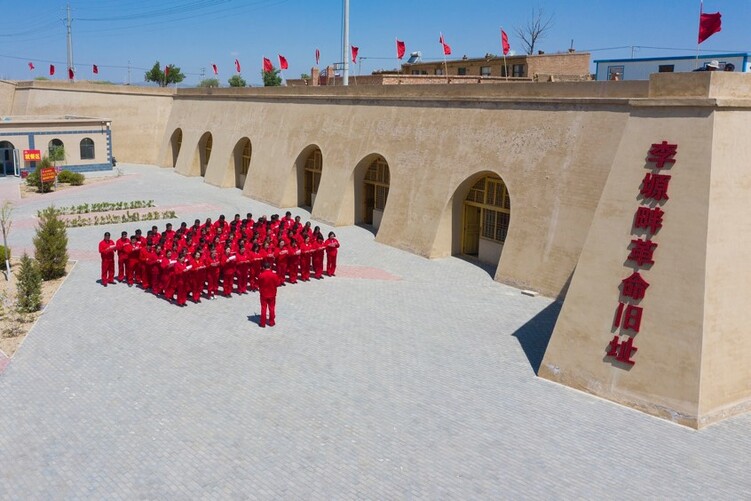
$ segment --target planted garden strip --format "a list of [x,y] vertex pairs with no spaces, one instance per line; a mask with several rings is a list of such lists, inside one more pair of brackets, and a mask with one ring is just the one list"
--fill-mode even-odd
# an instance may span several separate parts
[[88,204],[88,203],[72,206],[66,206],[57,208],[58,215],[85,214],[97,212],[107,212],[132,210],[155,207],[154,200],[135,200],[137,201],[107,202],[103,202]]

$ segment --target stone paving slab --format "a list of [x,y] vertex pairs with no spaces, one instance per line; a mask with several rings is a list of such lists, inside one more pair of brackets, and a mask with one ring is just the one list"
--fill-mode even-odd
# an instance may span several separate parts
[[[696,432],[539,379],[534,374],[560,307],[549,299],[524,296],[516,289],[493,282],[486,271],[459,259],[428,260],[376,243],[371,232],[359,227],[339,228],[341,276],[280,288],[277,327],[261,329],[252,321],[260,310],[256,294],[204,302],[179,309],[136,288],[97,286],[99,265],[92,251],[106,227],[69,229],[71,253],[83,256],[0,379],[0,499],[96,498],[119,499],[281,499],[436,499],[601,498],[744,499],[751,497],[748,452],[751,448],[751,416],[740,416]],[[73,191],[60,204],[154,198],[159,205],[201,203],[224,207],[226,214],[282,212],[241,196],[238,190],[221,190],[156,167],[126,166],[124,179],[99,190]],[[30,247],[31,228],[13,234],[13,246]],[[37,201],[19,206],[18,218],[29,217],[44,204]],[[212,215],[198,211],[179,215],[187,221]],[[138,228],[138,224],[108,228],[112,232]]]

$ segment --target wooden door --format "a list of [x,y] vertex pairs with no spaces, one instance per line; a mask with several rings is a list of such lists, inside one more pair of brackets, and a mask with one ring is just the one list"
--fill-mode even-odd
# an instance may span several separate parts
[[481,220],[481,213],[482,209],[471,205],[465,204],[464,209],[464,228],[462,246],[462,254],[477,256],[479,253],[479,243]]

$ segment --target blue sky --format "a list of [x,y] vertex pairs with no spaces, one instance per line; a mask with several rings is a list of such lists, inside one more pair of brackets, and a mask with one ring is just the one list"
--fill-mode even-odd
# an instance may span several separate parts
[[[70,0],[73,20],[74,59],[79,79],[92,79],[91,64],[99,65],[99,80],[126,82],[128,61],[133,66],[131,83],[142,83],[145,69],[150,68],[156,60],[180,66],[189,85],[199,82],[202,67],[207,77],[212,76],[211,63],[217,63],[222,84],[234,73],[234,59],[239,59],[244,77],[251,83],[260,83],[261,58],[265,55],[277,64],[277,54],[285,55],[291,65],[284,75],[292,79],[310,71],[316,47],[321,50],[321,66],[341,60],[341,0]],[[442,58],[438,35],[442,31],[455,56],[480,57],[489,52],[500,53],[499,26],[506,28],[513,50],[522,51],[513,29],[529,21],[534,7],[554,16],[553,28],[538,47],[549,53],[567,50],[573,39],[576,50],[592,50],[592,60],[631,56],[633,45],[635,57],[695,54],[700,1],[688,0],[586,0],[515,1],[442,0],[351,0],[351,43],[360,47],[361,64],[352,73],[397,68],[394,38],[406,41],[408,52],[420,50],[425,60]],[[0,33],[0,78],[25,79],[47,75],[49,63],[57,65],[56,78],[66,78],[65,0],[2,0],[4,27]],[[705,0],[704,12],[722,12],[724,29],[701,45],[702,52],[751,52],[751,0]],[[31,60],[37,68],[32,73],[26,64]]]

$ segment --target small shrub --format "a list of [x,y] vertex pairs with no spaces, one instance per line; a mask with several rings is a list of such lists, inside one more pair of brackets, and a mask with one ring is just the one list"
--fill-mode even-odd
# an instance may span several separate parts
[[9,262],[11,258],[11,252],[10,248],[5,247],[1,245],[0,246],[0,270],[6,270],[6,255]]
[[41,178],[41,169],[46,168],[53,167],[48,157],[44,156],[40,162],[38,162],[34,172],[29,173],[26,179],[26,182],[28,186],[36,187],[39,192],[50,192],[54,185],[54,182],[46,182],[42,187]]
[[63,183],[68,183],[74,186],[79,186],[84,183],[85,177],[82,173],[74,172],[67,170],[62,170],[58,175],[58,182]]
[[26,313],[31,313],[37,311],[41,308],[42,298],[42,293],[41,289],[42,283],[42,277],[38,267],[25,252],[21,259],[20,269],[17,275],[17,308],[19,312]]

